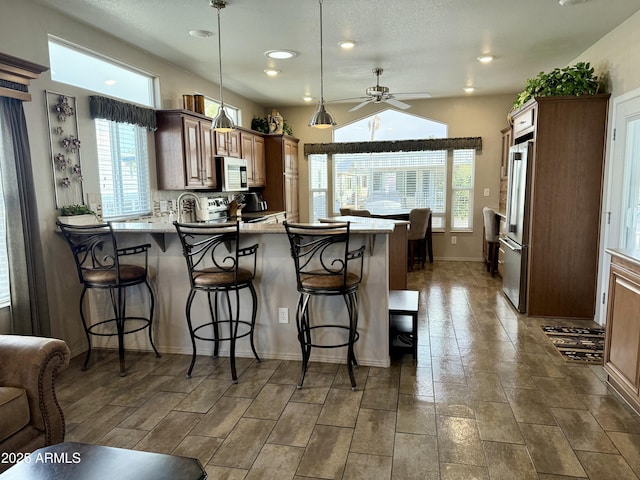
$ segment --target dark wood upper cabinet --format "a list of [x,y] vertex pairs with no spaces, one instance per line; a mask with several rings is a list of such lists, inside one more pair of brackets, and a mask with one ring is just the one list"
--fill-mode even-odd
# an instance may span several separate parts
[[155,134],[155,141],[158,188],[162,190],[215,189],[217,185],[214,150],[215,142],[214,133],[211,129],[211,121],[208,117],[183,110],[166,110],[156,112],[158,128]]

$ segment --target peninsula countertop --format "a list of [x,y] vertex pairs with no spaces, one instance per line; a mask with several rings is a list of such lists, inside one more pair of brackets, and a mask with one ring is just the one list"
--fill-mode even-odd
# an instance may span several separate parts
[[[351,221],[351,230],[353,233],[366,234],[391,234],[398,223],[403,221],[372,219],[364,219],[370,221],[362,221],[362,217],[335,217],[329,221]],[[139,221],[132,221],[128,222],[113,222],[112,226],[115,232],[122,233],[140,233],[161,234],[176,233],[176,229],[172,223],[165,222]],[[253,234],[284,234],[285,230],[283,224],[279,223],[274,224],[264,223],[240,223],[240,233]],[[203,225],[203,223],[198,223],[197,225]]]

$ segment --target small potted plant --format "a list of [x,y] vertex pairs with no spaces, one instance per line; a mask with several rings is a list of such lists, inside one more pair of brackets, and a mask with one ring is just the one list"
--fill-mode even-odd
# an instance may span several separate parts
[[63,206],[60,210],[60,215],[57,217],[60,223],[72,225],[86,225],[99,223],[98,218],[95,212],[85,205],[78,204],[74,205]]

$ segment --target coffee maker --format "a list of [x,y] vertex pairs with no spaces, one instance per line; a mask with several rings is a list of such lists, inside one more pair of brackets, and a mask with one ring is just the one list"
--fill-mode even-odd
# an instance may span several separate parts
[[267,210],[267,203],[264,199],[261,193],[257,192],[244,192],[245,200],[245,205],[243,208],[243,212],[251,213],[256,212],[262,212]]

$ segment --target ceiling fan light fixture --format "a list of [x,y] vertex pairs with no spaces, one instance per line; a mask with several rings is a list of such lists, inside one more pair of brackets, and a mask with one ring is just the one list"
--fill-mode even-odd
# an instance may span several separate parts
[[220,132],[228,132],[233,130],[234,126],[233,122],[227,115],[224,107],[223,90],[222,60],[221,55],[221,40],[220,17],[220,13],[221,9],[226,7],[226,2],[223,0],[210,0],[210,6],[211,6],[217,9],[218,44],[219,74],[220,104],[217,115],[214,117],[211,129]]
[[322,4],[323,0],[319,0],[320,18],[320,69],[321,97],[317,108],[309,122],[309,126],[312,127],[322,129],[331,128],[337,124],[330,113],[326,111],[325,103],[323,93],[323,15]]
[[294,57],[297,56],[297,53],[293,51],[289,50],[269,50],[264,53],[268,58],[277,59],[289,59]]

